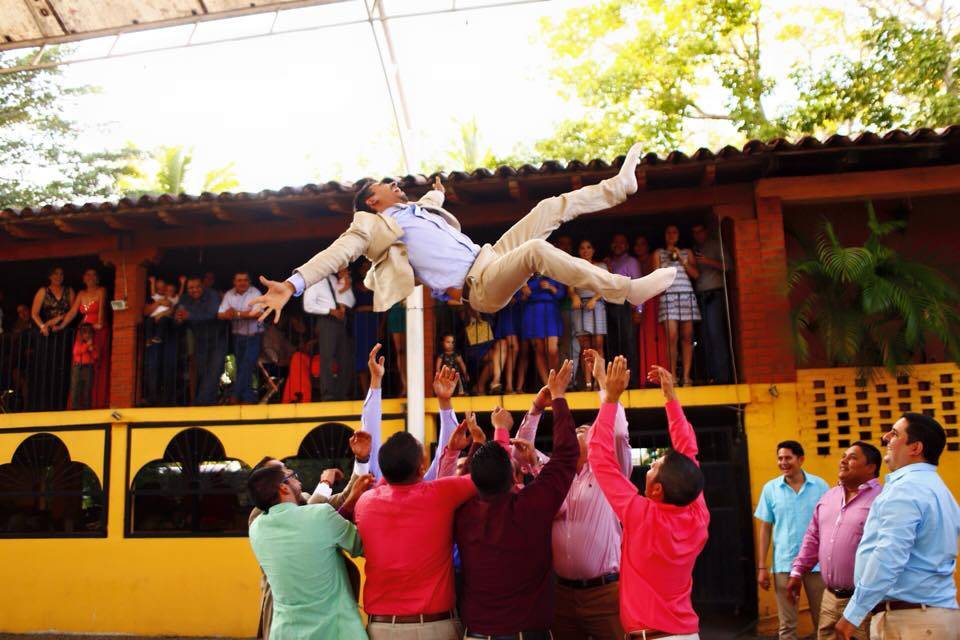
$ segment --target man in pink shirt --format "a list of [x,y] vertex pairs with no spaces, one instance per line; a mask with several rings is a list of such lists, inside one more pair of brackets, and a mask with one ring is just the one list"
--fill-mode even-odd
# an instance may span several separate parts
[[[410,433],[401,432],[393,435],[381,446],[378,458],[384,483],[369,491],[357,502],[355,520],[364,547],[366,581],[363,594],[364,607],[369,616],[368,633],[371,640],[460,640],[464,631],[456,615],[453,564],[453,520],[455,509],[478,493],[469,476],[441,478],[433,481],[423,481],[427,469],[423,447]],[[456,375],[441,377],[456,386]]]
[[623,540],[620,576],[620,608],[623,627],[630,636],[647,640],[670,638],[678,640],[698,640],[699,620],[691,604],[692,573],[696,559],[707,542],[709,515],[702,493],[704,480],[696,458],[698,451],[694,430],[685,417],[675,394],[672,375],[662,367],[654,366],[648,376],[651,382],[659,382],[666,399],[666,409],[673,450],[653,463],[646,477],[645,495],[639,495],[631,482],[624,476],[615,453],[614,424],[619,398],[627,386],[629,375],[624,357],[617,356],[600,384],[606,395],[589,437],[588,460],[604,494],[623,526]]
[[[878,449],[872,445],[858,441],[849,447],[841,458],[838,476],[839,484],[823,495],[815,507],[813,516],[802,542],[800,550],[792,565],[787,591],[794,600],[798,599],[803,577],[819,563],[821,575],[826,587],[820,608],[818,640],[833,640],[837,637],[835,627],[854,592],[854,569],[856,553],[872,503],[882,490],[878,479],[882,457]],[[859,640],[869,640],[870,616],[867,616],[853,636]]]

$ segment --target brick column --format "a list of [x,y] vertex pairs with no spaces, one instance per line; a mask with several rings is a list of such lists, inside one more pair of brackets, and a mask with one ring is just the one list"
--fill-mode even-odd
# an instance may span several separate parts
[[795,353],[790,321],[790,308],[787,285],[787,264],[781,201],[777,198],[757,198],[755,219],[742,215],[734,215],[736,269],[735,277],[739,303],[737,329],[740,335],[741,355],[739,363],[741,380],[750,383],[785,382],[795,381],[796,375]]
[[100,255],[102,262],[115,266],[114,297],[126,301],[126,310],[113,312],[111,359],[110,408],[134,407],[137,397],[137,358],[138,354],[137,329],[142,320],[142,311],[146,301],[147,281],[147,265],[157,260],[160,252],[153,248],[147,249],[109,251]]

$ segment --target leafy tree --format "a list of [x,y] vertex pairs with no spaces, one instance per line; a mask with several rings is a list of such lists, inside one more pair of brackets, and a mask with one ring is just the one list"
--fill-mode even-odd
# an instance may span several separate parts
[[830,222],[824,221],[817,236],[815,248],[807,248],[807,256],[791,265],[789,284],[800,298],[793,316],[798,355],[801,362],[810,361],[811,339],[821,346],[831,366],[858,366],[863,372],[878,365],[895,372],[916,361],[934,340],[942,344],[951,359],[960,359],[960,312],[960,291],[949,278],[930,266],[906,259],[882,242],[886,236],[905,227],[905,221],[878,222],[872,204],[867,202],[869,234],[862,246],[843,246]]
[[[179,194],[191,190],[187,184],[193,159],[193,151],[181,145],[165,145],[156,149],[152,156],[152,160],[156,167],[152,175],[142,166],[137,164],[129,172],[131,178],[120,181],[119,187],[127,196],[137,196],[145,194]],[[205,174],[203,182],[200,186],[200,191],[217,193],[232,190],[240,184],[234,173],[233,162],[221,167],[212,169]]]
[[[92,151],[81,149],[77,142],[79,131],[76,123],[64,116],[73,99],[94,92],[95,88],[87,86],[69,87],[61,81],[59,68],[44,69],[0,75],[0,207],[19,207],[89,198],[113,196],[116,179],[129,172],[130,151],[125,149]],[[29,63],[35,55],[16,57],[0,54],[0,65],[11,66]],[[62,59],[62,50],[49,48],[37,59],[38,63],[55,62]]]

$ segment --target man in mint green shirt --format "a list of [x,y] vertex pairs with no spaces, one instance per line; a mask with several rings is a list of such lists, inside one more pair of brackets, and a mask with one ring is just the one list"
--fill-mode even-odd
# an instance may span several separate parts
[[251,547],[272,589],[274,601],[273,618],[270,633],[271,640],[351,640],[367,638],[339,549],[355,557],[362,555],[362,543],[354,525],[342,517],[328,504],[302,504],[302,487],[297,474],[282,465],[268,465],[252,472],[248,481],[248,490],[254,503],[263,513],[250,524],[249,535]]

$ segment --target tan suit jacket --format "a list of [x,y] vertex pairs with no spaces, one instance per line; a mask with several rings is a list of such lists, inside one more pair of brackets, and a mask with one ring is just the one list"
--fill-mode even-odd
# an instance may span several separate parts
[[[338,271],[363,254],[373,263],[364,281],[366,287],[374,292],[374,311],[383,312],[412,293],[416,283],[413,271],[408,259],[405,243],[399,241],[404,232],[391,216],[358,211],[354,215],[353,221],[349,228],[326,248],[295,270],[302,276],[307,287]],[[430,190],[416,204],[422,208],[440,216],[455,229],[460,231],[460,224],[454,216],[443,208],[444,194],[436,190]]]

